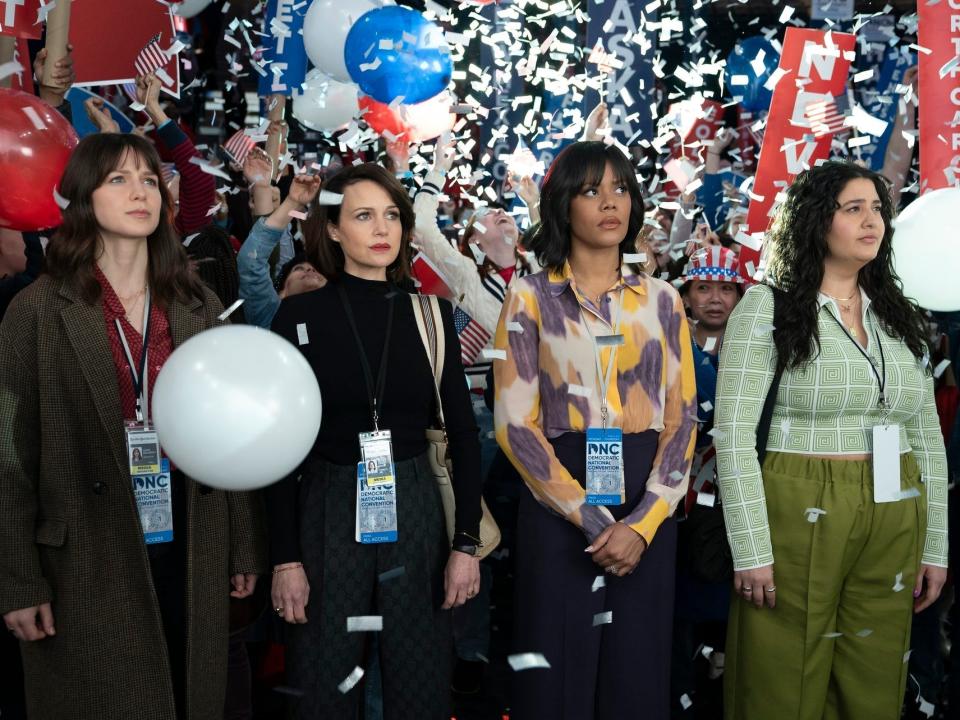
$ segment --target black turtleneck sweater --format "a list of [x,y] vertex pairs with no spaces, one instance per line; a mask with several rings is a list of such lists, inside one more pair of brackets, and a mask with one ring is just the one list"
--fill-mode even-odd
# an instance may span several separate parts
[[[428,449],[424,430],[435,426],[436,410],[430,365],[416,323],[410,296],[388,282],[364,280],[345,273],[321,289],[285,299],[280,305],[271,328],[300,349],[314,371],[322,394],[323,410],[320,430],[306,462],[318,458],[337,465],[355,465],[361,459],[358,434],[374,429],[359,351],[341,302],[338,285],[346,291],[376,385],[386,332],[389,293],[394,293],[394,311],[384,395],[380,400],[379,427],[391,431],[395,462],[414,458]],[[450,303],[440,300],[445,336],[445,360],[440,388],[453,468],[453,483],[456,500],[455,532],[479,538],[481,485],[479,439],[463,368]],[[267,489],[267,496],[273,565],[300,560],[297,473]],[[301,345],[298,325],[305,326],[307,343]],[[473,543],[465,538],[456,538],[457,542]]]

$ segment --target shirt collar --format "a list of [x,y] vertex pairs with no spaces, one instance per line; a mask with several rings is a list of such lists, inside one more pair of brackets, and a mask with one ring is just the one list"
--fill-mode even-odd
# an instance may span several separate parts
[[[623,288],[628,288],[638,295],[646,295],[645,274],[636,272],[625,262],[621,266],[620,277],[608,291],[617,290]],[[552,269],[548,272],[549,291],[552,296],[556,297],[569,287],[576,284],[569,261],[565,261],[563,267],[560,271]]]
[[126,312],[119,298],[116,294],[109,281],[98,266],[94,263],[94,274],[102,289],[101,297],[104,315],[107,321],[111,321],[115,318],[125,318]]

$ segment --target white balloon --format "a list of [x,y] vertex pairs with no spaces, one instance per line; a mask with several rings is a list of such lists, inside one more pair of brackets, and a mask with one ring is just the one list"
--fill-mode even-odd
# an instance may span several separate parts
[[957,280],[958,259],[960,255],[960,244],[953,228],[960,205],[960,189],[952,187],[927,192],[908,205],[894,222],[895,231],[893,237],[894,266],[903,283],[903,294],[914,299],[923,308],[939,311],[960,311],[960,284]]
[[454,96],[447,89],[432,98],[416,104],[400,106],[400,116],[410,129],[410,139],[414,142],[423,142],[437,137],[453,128],[457,118],[455,114],[450,113],[450,108],[456,101]]
[[334,79],[343,82],[352,82],[345,63],[344,54],[346,38],[352,25],[365,13],[378,8],[385,4],[371,0],[314,0],[304,17],[303,34],[305,50],[312,64]]
[[164,365],[151,394],[151,412],[163,450],[181,470],[203,484],[226,490],[249,490],[269,485],[295,470],[313,446],[321,423],[321,395],[314,373],[300,351],[281,336],[255,326],[235,325],[211,328],[194,337],[175,350]]
[[314,68],[307,75],[299,94],[295,95],[293,102],[293,114],[296,119],[312,130],[332,131],[345,127],[359,112],[357,84],[351,82],[343,83],[329,77],[318,68]]
[[178,5],[174,7],[174,14],[178,15],[184,18],[191,18],[198,14],[211,4],[212,0],[183,0]]

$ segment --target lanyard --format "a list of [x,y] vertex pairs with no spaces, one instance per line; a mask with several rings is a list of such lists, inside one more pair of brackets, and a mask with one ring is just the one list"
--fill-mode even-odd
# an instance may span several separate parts
[[376,389],[373,388],[372,374],[351,307],[344,287],[340,284],[338,289],[345,312],[356,342],[366,383],[367,393],[372,415],[374,430],[379,431],[378,423],[385,386],[385,381],[394,313],[394,305],[395,293],[391,295],[388,301],[388,315],[381,361],[379,369]]
[[877,380],[879,391],[878,406],[889,411],[889,404],[886,399],[885,394],[886,377],[885,364],[885,359],[882,346],[879,335],[874,327],[874,335],[880,354],[882,366],[882,375],[878,372],[873,360],[853,337],[849,333],[840,320],[836,318],[832,312],[828,312],[844,333],[867,360],[872,371]]
[[150,319],[151,299],[149,287],[145,292],[142,350],[139,367],[135,366],[131,351],[119,318],[115,318],[116,326],[130,371],[133,388],[136,400],[136,422],[144,422],[145,417],[149,420],[148,403],[148,349],[150,329]]
[[[605,373],[601,364],[601,347],[596,338],[591,332],[584,313],[582,305],[580,305],[580,311],[583,322],[594,343],[597,379],[601,394],[601,413],[602,427],[606,429],[607,415],[607,390],[610,384],[615,363],[617,347],[612,345]],[[620,324],[623,302],[623,287],[619,292],[616,314],[612,318],[615,336],[620,334]]]

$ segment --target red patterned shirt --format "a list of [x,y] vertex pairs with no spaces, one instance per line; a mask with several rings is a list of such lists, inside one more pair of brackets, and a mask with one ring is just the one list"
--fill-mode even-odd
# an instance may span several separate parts
[[[115,319],[119,318],[126,339],[135,363],[139,364],[142,350],[142,337],[125,317],[125,311],[121,302],[107,279],[99,268],[95,266],[95,275],[102,288],[102,304],[107,334],[117,374],[120,399],[124,419],[135,419],[136,401],[130,369],[117,328]],[[150,314],[150,327],[148,351],[149,377],[148,392],[152,393],[159,371],[173,350],[169,324],[166,314],[156,303],[152,303]]]

